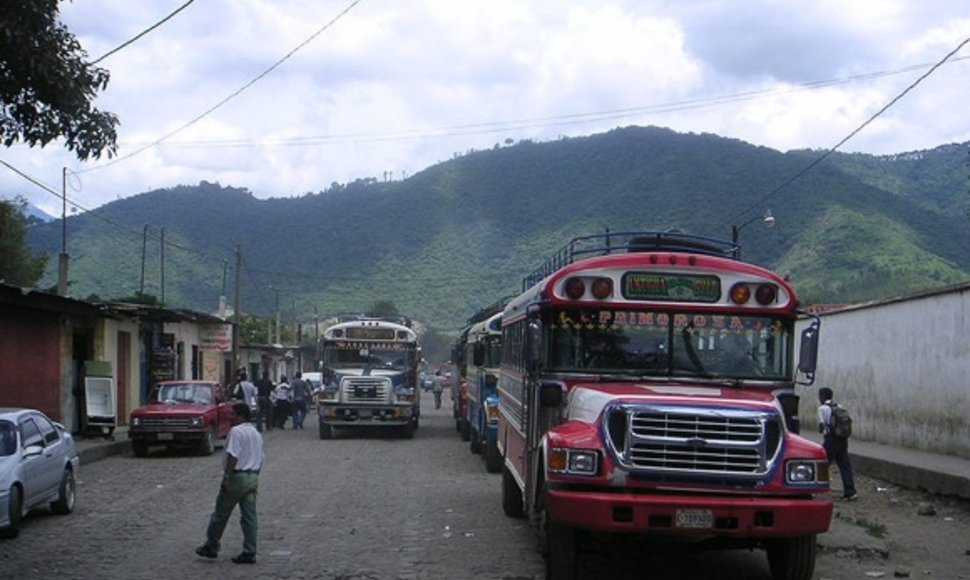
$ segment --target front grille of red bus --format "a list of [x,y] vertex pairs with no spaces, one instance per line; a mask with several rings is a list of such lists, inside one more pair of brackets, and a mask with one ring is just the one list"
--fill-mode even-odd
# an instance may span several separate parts
[[671,407],[651,407],[623,406],[612,409],[609,414],[607,430],[611,445],[621,466],[635,472],[686,475],[713,475],[725,477],[749,478],[762,476],[770,471],[780,449],[781,437],[780,419],[771,412]]

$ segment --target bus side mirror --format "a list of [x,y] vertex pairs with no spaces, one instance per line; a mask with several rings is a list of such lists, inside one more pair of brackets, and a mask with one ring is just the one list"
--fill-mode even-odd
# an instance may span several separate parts
[[817,364],[818,350],[818,343],[820,322],[818,318],[815,318],[810,325],[802,331],[799,353],[798,371],[807,376],[808,382],[800,382],[800,384],[807,385],[811,385],[814,381]]
[[527,358],[525,362],[527,371],[531,373],[537,372],[541,353],[542,326],[540,320],[532,319],[527,322],[526,333],[526,348]]

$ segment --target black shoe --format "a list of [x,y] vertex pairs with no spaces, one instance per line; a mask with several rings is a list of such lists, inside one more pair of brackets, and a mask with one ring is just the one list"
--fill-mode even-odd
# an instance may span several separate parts
[[859,496],[858,496],[857,492],[852,494],[848,494],[844,496],[843,495],[843,500],[848,502],[852,502],[857,500]]
[[206,558],[212,559],[217,558],[218,554],[215,550],[213,550],[208,544],[204,544],[196,548],[195,553],[200,556]]
[[256,560],[255,554],[246,552],[243,552],[231,558],[231,562],[238,564],[254,564]]

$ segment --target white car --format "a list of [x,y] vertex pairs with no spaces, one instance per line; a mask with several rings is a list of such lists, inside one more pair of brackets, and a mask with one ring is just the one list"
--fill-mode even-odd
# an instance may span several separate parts
[[53,421],[40,411],[31,409],[0,408],[0,537],[13,538],[18,535],[22,517],[35,508],[46,505],[56,514],[67,514],[73,512],[76,496],[76,478],[79,466],[79,458],[73,436],[60,424]]

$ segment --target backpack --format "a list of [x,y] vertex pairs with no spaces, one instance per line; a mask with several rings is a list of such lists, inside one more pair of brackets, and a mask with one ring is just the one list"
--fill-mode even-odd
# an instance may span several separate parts
[[852,430],[852,417],[847,409],[835,403],[830,403],[831,412],[831,422],[830,429],[832,434],[837,437],[847,438],[851,436]]

